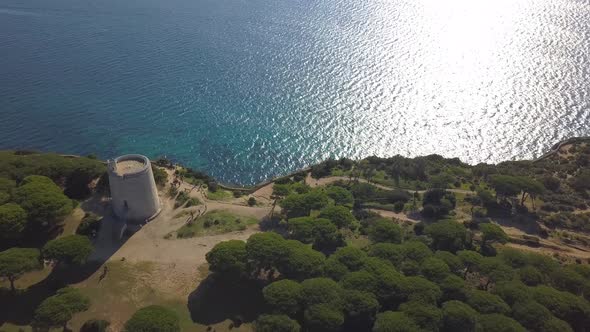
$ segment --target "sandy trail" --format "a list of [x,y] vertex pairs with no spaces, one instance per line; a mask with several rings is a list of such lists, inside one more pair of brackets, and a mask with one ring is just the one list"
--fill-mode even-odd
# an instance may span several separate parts
[[[350,181],[350,177],[340,176],[331,176],[318,179],[311,178],[311,173],[308,173],[306,180],[307,184],[312,187],[324,186],[338,181],[343,181],[347,182]],[[403,190],[412,193],[417,192],[421,194],[425,193],[428,190],[414,190],[398,188],[390,187],[367,181],[366,179],[359,178],[357,182],[368,183],[378,188],[389,191],[394,190]],[[455,193],[464,194],[476,194],[476,192],[468,190],[458,189],[444,189],[447,191]]]

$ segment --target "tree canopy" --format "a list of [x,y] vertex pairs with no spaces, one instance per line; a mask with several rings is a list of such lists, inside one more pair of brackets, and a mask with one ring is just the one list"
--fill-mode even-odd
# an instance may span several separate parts
[[94,248],[88,237],[80,235],[69,235],[49,241],[43,248],[42,253],[44,258],[55,261],[59,263],[74,264],[81,264],[85,262],[87,258],[92,252]]
[[209,264],[209,269],[214,272],[216,272],[228,277],[238,278],[246,273],[247,254],[246,249],[246,244],[244,241],[236,240],[230,240],[221,242],[214,246],[213,249],[206,254],[206,259]]
[[298,322],[290,318],[286,315],[270,315],[267,314],[259,316],[254,325],[257,332],[300,332],[301,328]]
[[70,213],[73,208],[72,201],[64,195],[61,189],[50,179],[45,176],[27,176],[21,185],[14,191],[14,201],[20,205],[23,209],[27,211],[29,220],[39,226],[55,226],[64,217]]
[[9,280],[12,290],[15,290],[14,282],[23,274],[25,273],[42,267],[40,260],[40,254],[38,249],[30,248],[10,248],[10,249],[0,252],[0,276]]
[[171,310],[165,307],[156,305],[152,305],[140,309],[132,315],[132,316],[125,324],[125,332],[172,332],[181,331],[178,316]]
[[18,239],[21,237],[26,225],[27,219],[27,214],[25,210],[17,204],[13,203],[8,203],[0,206],[0,239],[9,240],[13,240]]
[[90,300],[80,293],[78,289],[67,287],[57,291],[56,295],[49,297],[42,302],[35,311],[34,322],[34,326],[39,327],[45,327],[49,328],[54,327],[61,327],[66,328],[67,323],[72,317],[76,313],[84,311],[88,309],[90,304]]

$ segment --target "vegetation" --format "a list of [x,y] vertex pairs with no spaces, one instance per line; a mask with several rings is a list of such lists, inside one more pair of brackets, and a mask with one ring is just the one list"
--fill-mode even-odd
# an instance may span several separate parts
[[[348,330],[363,331],[522,331],[526,329],[545,331],[552,329],[577,330],[590,323],[588,312],[590,305],[584,296],[590,281],[590,270],[574,265],[562,266],[550,257],[503,247],[510,238],[499,225],[474,214],[468,209],[475,205],[486,211],[504,211],[506,217],[516,212],[502,209],[525,208],[527,203],[545,193],[534,180],[525,179],[519,176],[515,179],[496,177],[492,190],[469,198],[434,186],[422,195],[383,194],[387,191],[366,183],[338,182],[326,188],[305,188],[290,180],[275,186],[283,211],[280,216],[286,221],[277,227],[284,236],[270,232],[252,235],[245,243],[240,241],[224,242],[214,247],[207,257],[215,277],[236,282],[254,281],[267,285],[261,290],[268,307],[257,323],[262,330],[266,325],[279,330],[334,331]],[[423,223],[411,227],[379,216],[362,208],[375,203],[375,197],[422,206]],[[368,238],[369,246],[359,249],[342,240],[352,236]],[[457,171],[468,166],[447,161],[458,175],[474,178],[473,173]],[[460,207],[472,222],[461,223],[456,218]],[[426,171],[423,177],[416,174],[415,184],[428,183],[429,177]],[[510,185],[518,185],[519,192],[510,192]],[[328,195],[330,188],[339,188],[336,195]],[[444,177],[438,177],[437,187],[444,182]],[[326,169],[318,168],[316,174],[324,174]],[[349,199],[339,199],[351,195],[352,211]],[[529,213],[520,209],[516,214]],[[430,205],[433,211],[424,211]]]
[[[547,241],[559,239],[574,249],[587,247],[590,242],[589,170],[590,146],[585,143],[568,147],[565,152],[535,162],[519,161],[471,166],[435,155],[409,159],[404,157],[329,160],[311,168],[314,178],[338,174],[340,180],[323,187],[312,188],[304,183],[305,173],[279,179],[273,186],[273,198],[279,207],[264,226],[273,231],[254,234],[246,241],[230,240],[216,244],[206,256],[211,275],[194,291],[199,298],[210,283],[221,283],[223,289],[239,289],[267,304],[257,304],[256,314],[246,319],[259,331],[584,331],[590,324],[590,270],[586,261],[557,255],[551,256],[514,249],[504,244],[518,241],[513,229],[528,233],[532,243],[545,251]],[[9,281],[14,292],[11,299],[35,297],[31,318],[36,328],[66,327],[73,315],[88,308],[89,302],[76,289],[65,288],[52,295],[55,289],[71,282],[60,279],[62,274],[83,275],[91,263],[80,269],[93,249],[89,238],[100,228],[100,218],[90,214],[85,216],[77,230],[78,235],[67,235],[53,239],[74,205],[72,199],[82,197],[93,190],[94,180],[104,175],[104,165],[90,158],[74,158],[10,152],[0,158],[0,238],[4,251],[0,252],[0,276]],[[212,211],[194,220],[190,219],[177,233],[178,237],[220,233],[242,229],[256,221],[219,211]],[[185,324],[168,308],[151,306],[139,310],[125,325],[127,331],[178,330]],[[223,190],[210,176],[188,169],[179,169],[176,175],[191,183],[207,185],[209,198],[230,199],[233,193]],[[30,276],[23,274],[41,267],[39,256],[58,263],[48,279],[37,287],[15,292],[14,283],[20,284]],[[188,195],[176,192],[177,207],[195,204]],[[82,330],[105,330],[107,322],[89,321]],[[239,311],[227,316],[238,326],[244,317]],[[93,316],[75,316],[76,325]],[[43,249],[10,248],[16,244]],[[29,160],[39,160],[43,167],[34,166]],[[250,206],[256,205],[256,199],[247,201]],[[213,300],[206,304],[216,308]],[[510,236],[504,231],[510,225]]]
[[250,225],[258,223],[258,219],[251,217],[245,217],[237,216],[229,212],[220,210],[218,211],[211,211],[193,221],[182,226],[176,233],[178,238],[188,238],[205,234],[218,234],[247,229],[246,228]]
[[30,271],[41,268],[40,255],[39,250],[32,248],[10,248],[10,249],[0,252],[0,277],[5,278],[9,280],[12,291],[15,291],[15,287],[14,282],[23,274]]
[[151,305],[140,309],[125,323],[125,331],[130,332],[162,331],[171,332],[180,331],[179,319],[174,312],[164,307],[155,305]]
[[43,248],[42,253],[44,258],[58,263],[73,264],[80,264],[84,263],[93,250],[93,246],[89,239],[85,236],[79,235],[69,235],[49,241]]
[[86,213],[76,231],[77,234],[84,235],[92,238],[97,235],[101,227],[102,222],[102,218],[95,214],[91,213]]
[[70,320],[75,313],[87,310],[90,304],[90,300],[86,297],[82,295],[78,289],[68,287],[58,290],[56,295],[47,298],[41,303],[35,312],[34,325],[36,327],[52,328],[53,327],[62,327],[66,330],[68,321]]

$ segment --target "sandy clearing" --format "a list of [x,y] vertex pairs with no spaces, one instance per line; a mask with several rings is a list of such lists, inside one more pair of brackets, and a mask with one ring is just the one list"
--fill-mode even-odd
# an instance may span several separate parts
[[377,209],[368,209],[371,211],[377,213],[383,217],[386,218],[395,218],[403,221],[407,221],[412,223],[416,223],[420,222],[420,220],[412,219],[410,218],[406,215],[402,213],[396,213],[392,211]]

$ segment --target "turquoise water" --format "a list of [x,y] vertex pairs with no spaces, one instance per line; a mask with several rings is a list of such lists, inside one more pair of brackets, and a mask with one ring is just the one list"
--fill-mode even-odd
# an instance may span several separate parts
[[206,171],[225,182],[249,184],[308,165],[328,157],[349,157],[440,154],[476,163],[537,156],[562,137],[590,134],[590,0],[545,0],[298,0],[0,0],[0,148],[26,148],[82,154],[95,153],[104,159],[125,153],[141,153],[152,157],[163,156]]

